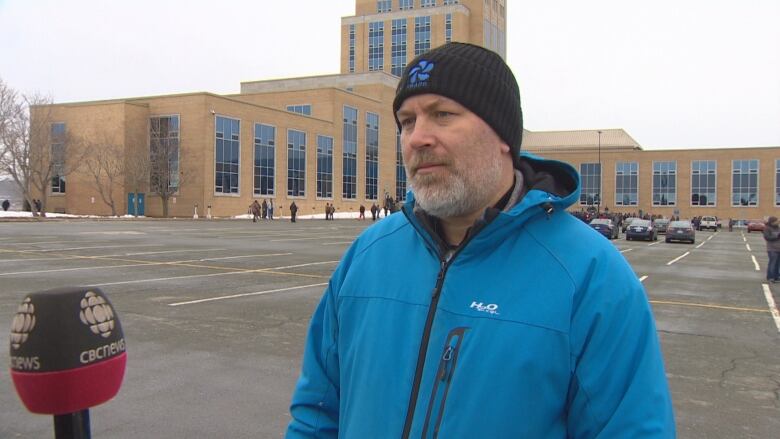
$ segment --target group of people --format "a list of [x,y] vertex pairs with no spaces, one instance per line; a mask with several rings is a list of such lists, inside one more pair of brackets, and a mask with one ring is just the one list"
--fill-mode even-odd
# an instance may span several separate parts
[[335,212],[335,206],[329,203],[326,203],[325,208],[325,220],[332,220],[334,219],[333,215]]
[[255,199],[252,204],[249,206],[249,210],[252,216],[253,222],[257,222],[258,219],[261,218],[265,220],[273,220],[274,210],[274,206],[272,199],[269,204],[268,200],[263,200],[262,205]]

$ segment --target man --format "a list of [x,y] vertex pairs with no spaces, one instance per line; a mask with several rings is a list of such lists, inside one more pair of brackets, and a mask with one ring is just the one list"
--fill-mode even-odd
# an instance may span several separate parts
[[293,201],[290,206],[291,220],[292,224],[296,222],[296,217],[298,209],[298,208],[294,201]]
[[780,225],[778,222],[778,218],[774,216],[770,216],[767,220],[763,232],[763,236],[766,242],[768,257],[768,261],[766,278],[768,282],[775,283],[780,282]]
[[252,215],[253,222],[257,222],[257,220],[260,215],[261,206],[260,205],[257,200],[254,200],[252,204],[250,206],[250,211]]
[[507,65],[494,53],[470,44],[451,43],[419,56],[406,67],[399,83],[393,107],[401,133],[402,153],[411,189],[402,212],[366,229],[353,243],[338,266],[311,321],[300,378],[292,400],[288,438],[641,438],[669,438],[675,435],[672,407],[653,318],[643,288],[627,262],[608,241],[564,210],[579,198],[579,178],[572,166],[520,153],[522,122],[518,85]]

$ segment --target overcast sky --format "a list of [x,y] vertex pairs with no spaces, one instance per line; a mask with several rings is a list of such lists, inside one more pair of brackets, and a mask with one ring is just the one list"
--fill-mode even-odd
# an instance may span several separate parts
[[[588,0],[508,0],[508,61],[520,84],[526,128],[532,131],[623,128],[646,149],[675,148],[780,146],[780,0]],[[246,81],[339,73],[340,17],[354,15],[354,0],[0,0],[0,77],[10,86],[25,93],[38,92],[50,95],[57,103],[190,92],[239,93],[241,81]]]

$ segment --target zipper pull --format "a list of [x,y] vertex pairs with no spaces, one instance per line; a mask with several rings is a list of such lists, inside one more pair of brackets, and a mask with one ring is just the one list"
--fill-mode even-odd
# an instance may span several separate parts
[[449,370],[450,368],[448,362],[451,361],[454,349],[452,346],[448,346],[445,350],[443,354],[441,359],[444,364],[442,364],[441,371],[438,378],[442,381],[446,381],[449,375]]

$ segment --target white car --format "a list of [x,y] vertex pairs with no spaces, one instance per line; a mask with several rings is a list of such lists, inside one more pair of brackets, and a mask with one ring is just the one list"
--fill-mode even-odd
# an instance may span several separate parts
[[717,231],[717,217],[713,216],[703,216],[701,219],[698,230],[702,230],[709,229],[713,231]]

